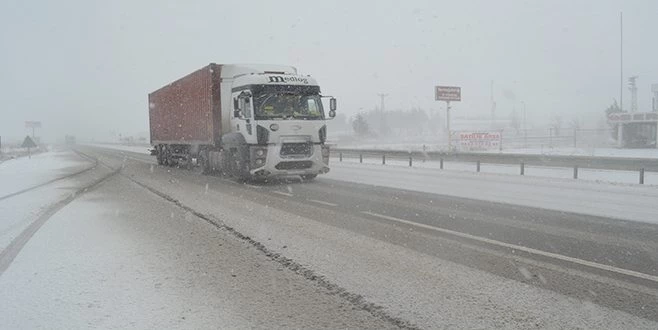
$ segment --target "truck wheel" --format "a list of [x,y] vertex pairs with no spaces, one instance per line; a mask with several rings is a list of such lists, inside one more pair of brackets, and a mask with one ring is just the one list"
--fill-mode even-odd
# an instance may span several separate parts
[[192,170],[193,168],[193,160],[192,155],[188,152],[185,158],[185,169],[188,170]]
[[164,158],[164,164],[171,167],[175,165],[169,149],[170,148],[165,148],[165,150],[163,154]]
[[157,155],[156,153],[157,164],[160,165],[164,165],[163,152],[162,148],[159,144],[157,147],[156,145],[156,149]]
[[197,162],[199,166],[201,174],[209,174],[211,169],[210,168],[208,153],[205,151],[200,151],[198,155]]
[[314,180],[317,176],[317,174],[304,174],[306,175],[301,175],[301,178],[305,181],[310,181]]

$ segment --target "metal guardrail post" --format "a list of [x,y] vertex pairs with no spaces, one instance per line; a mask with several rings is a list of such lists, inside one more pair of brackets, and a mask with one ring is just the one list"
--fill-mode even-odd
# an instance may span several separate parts
[[343,155],[341,151],[339,154],[339,161],[342,162],[343,160]]
[[639,183],[642,184],[644,184],[644,172],[645,172],[644,168],[641,168],[640,171]]
[[385,165],[386,161],[386,157],[384,153],[382,156],[382,165]]
[[482,163],[478,160],[476,164],[477,172],[480,172],[481,164]]
[[573,171],[573,178],[576,179],[578,178],[578,166],[574,166]]
[[524,176],[523,175],[525,174],[525,166],[524,162],[521,162],[520,167],[520,175]]
[[363,163],[363,155],[361,154],[359,154],[359,157],[360,163]]
[[412,167],[412,156],[409,156],[409,167]]
[[440,160],[440,169],[444,169],[444,161],[442,157]]

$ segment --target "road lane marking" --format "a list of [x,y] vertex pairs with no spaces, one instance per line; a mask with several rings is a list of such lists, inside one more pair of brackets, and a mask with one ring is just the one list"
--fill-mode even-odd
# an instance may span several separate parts
[[361,211],[361,213],[372,216],[409,225],[445,233],[464,238],[486,243],[498,246],[522,251],[533,254],[569,262],[598,269],[625,275],[647,280],[658,283],[658,276],[643,273],[598,263],[571,257],[526,247],[503,242],[443,228],[427,225],[406,220],[390,216],[375,213],[367,211]]
[[293,197],[293,194],[288,193],[279,191],[272,191],[272,193],[274,193],[282,195],[289,197]]
[[328,202],[324,201],[317,200],[311,199],[307,199],[308,201],[324,205],[329,206],[330,206],[334,207],[338,205],[338,204]]

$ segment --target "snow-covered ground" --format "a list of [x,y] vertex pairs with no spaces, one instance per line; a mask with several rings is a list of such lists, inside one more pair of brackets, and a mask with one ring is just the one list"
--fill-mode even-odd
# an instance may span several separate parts
[[622,184],[603,183],[583,180],[548,178],[501,174],[458,171],[442,171],[434,169],[366,164],[333,162],[329,173],[321,177],[337,180],[460,197],[556,210],[653,223],[658,223],[658,187]]
[[[603,170],[578,168],[578,180],[592,181],[614,183],[639,184],[640,171]],[[524,176],[563,179],[573,179],[573,168],[561,167],[554,167],[534,166],[526,165],[524,171]],[[514,165],[482,163],[480,169],[481,173],[503,174],[520,176],[520,165]],[[373,157],[363,157],[363,164],[377,165],[399,167],[409,167],[409,159],[386,157],[386,165],[382,165],[382,159]],[[443,171],[477,172],[477,166],[475,162],[451,162],[445,161]],[[422,161],[416,159],[412,161],[412,167],[416,168],[433,169],[441,172],[439,161]],[[644,185],[658,185],[658,173],[646,171],[644,175]],[[352,164],[359,163],[358,157],[351,157],[343,156],[343,162]],[[331,165],[334,166],[340,162],[338,157],[332,154]]]
[[[27,242],[5,271],[0,268],[0,329],[80,329],[91,328],[114,329],[201,329],[224,328],[228,329],[311,328],[390,328],[391,324],[363,310],[349,308],[345,300],[338,295],[331,295],[293,271],[284,268],[253,247],[171,203],[120,176],[113,176],[96,188],[80,196],[53,215]],[[24,207],[11,198],[0,202],[9,202],[16,207]],[[34,196],[34,191],[25,195]]]
[[92,163],[70,151],[49,152],[36,155],[31,158],[19,158],[10,160],[0,165],[0,207],[0,250],[6,248],[21,232],[41,215],[52,205],[68,197],[75,192],[77,187],[95,179],[97,175],[90,173],[54,182],[35,189],[28,192],[9,197],[8,195],[81,171],[92,166]]
[[28,187],[43,183],[61,176],[85,169],[92,165],[90,162],[74,155],[69,151],[52,151],[34,155],[30,157],[22,157],[8,160],[0,164],[0,197],[22,190]]
[[150,149],[152,149],[153,148],[149,145],[129,145],[109,144],[89,144],[87,145],[92,146],[104,148],[109,148],[117,150],[128,151],[137,153],[150,154]]
[[[57,213],[35,234],[0,279],[0,318],[4,328],[78,328],[89,327],[112,328],[240,328],[313,327],[340,328],[385,327],[354,310],[336,295],[327,295],[300,277],[272,263],[241,241],[237,242],[195,216],[117,176],[77,199]],[[142,164],[124,168],[125,174],[153,188],[263,244],[270,250],[309,268],[348,291],[363,295],[368,301],[385,307],[388,313],[427,328],[461,327],[484,328],[574,327],[591,328],[655,328],[655,322],[538,287],[505,278],[308,218],[293,212],[250,201],[220,184],[203,189],[203,177],[198,174]],[[593,208],[628,210],[644,204],[653,205],[658,198],[655,188],[648,187],[553,180],[510,175],[362,164],[334,163],[331,173],[318,179],[328,178],[446,194],[485,199],[498,196],[526,203],[563,201],[565,209],[581,204]],[[424,235],[393,226],[390,235]],[[614,204],[614,196],[626,196],[625,205]],[[359,222],[350,216],[339,221]],[[149,159],[135,154],[134,159]]]
[[[395,244],[335,226],[331,222],[362,223],[363,219],[357,216],[320,209],[315,210],[334,220],[324,223],[294,211],[296,202],[304,200],[303,196],[290,197],[289,208],[274,208],[267,202],[254,202],[224,185],[212,185],[216,178],[207,179],[194,173],[144,165],[132,167],[128,166],[125,171],[147,185],[159,191],[166,191],[170,197],[233,228],[238,232],[260,242],[270,250],[309,268],[348,291],[363,295],[368,301],[385,307],[385,311],[403,319],[411,320],[421,328],[607,328],[655,328],[655,322],[641,319],[612,309],[599,306],[586,299],[576,299],[448,261]],[[423,237],[423,233],[402,227],[385,229],[386,234],[395,237]],[[368,165],[355,165],[360,171],[355,176],[370,172],[381,178],[396,174],[393,167],[384,168],[380,171],[368,171]],[[379,231],[380,224],[374,221],[366,223],[368,230]],[[402,182],[411,178],[401,174],[395,184],[405,186]],[[295,187],[287,186],[290,195],[297,194]],[[460,243],[461,252],[470,248]],[[409,169],[397,168],[402,173],[408,173]],[[506,267],[516,267],[513,262]]]

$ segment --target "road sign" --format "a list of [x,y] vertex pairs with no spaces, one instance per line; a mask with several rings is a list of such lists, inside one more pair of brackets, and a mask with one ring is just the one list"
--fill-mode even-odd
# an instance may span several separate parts
[[41,128],[41,122],[39,121],[25,121],[25,127],[28,128]]
[[461,87],[449,86],[435,86],[435,100],[440,101],[461,101]]
[[28,136],[27,135],[23,142],[21,146],[21,147],[26,148],[33,148],[37,147],[36,143]]
[[500,149],[502,142],[502,131],[464,131],[462,132],[458,132],[458,136],[455,137],[459,139],[459,146],[461,150],[466,151],[487,150]]

